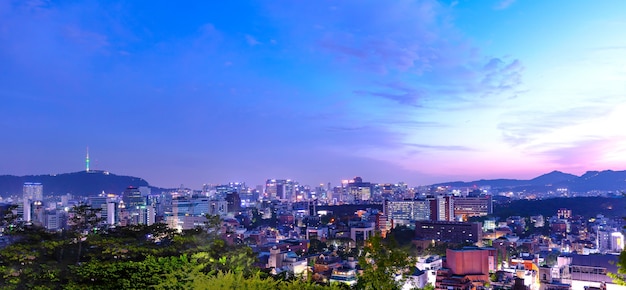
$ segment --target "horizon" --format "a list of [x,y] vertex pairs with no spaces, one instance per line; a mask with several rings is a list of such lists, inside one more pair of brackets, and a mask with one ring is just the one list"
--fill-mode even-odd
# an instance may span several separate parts
[[505,178],[529,179],[553,170],[579,175],[602,168],[619,168],[626,164],[626,133],[620,127],[626,120],[626,1],[592,2],[499,0],[474,2],[445,0],[396,1],[392,2],[331,1],[310,3],[247,1],[232,3],[191,2],[184,5],[165,2],[87,1],[0,1],[0,99],[0,123],[4,137],[0,147],[0,175],[50,174],[84,169],[87,146],[92,170],[103,168],[121,175],[138,176],[165,188],[223,182],[283,178],[311,185],[362,176],[364,180],[429,184],[462,180]]
[[[317,185],[322,185],[326,186],[326,182],[330,182],[332,186],[338,186],[335,184],[341,184],[342,180],[330,181],[319,183],[310,184],[296,179],[284,178],[280,177],[276,178],[267,178],[259,183],[249,183],[248,180],[234,180],[219,182],[209,182],[199,185],[192,186],[183,184],[177,186],[169,187],[156,185],[152,183],[147,179],[141,176],[135,175],[129,175],[121,174],[102,169],[92,169],[88,171],[85,170],[59,173],[37,174],[18,175],[0,174],[0,177],[5,176],[10,176],[22,178],[26,177],[49,176],[53,176],[66,174],[89,173],[104,173],[119,176],[123,176],[141,179],[145,181],[152,187],[164,189],[173,189],[178,188],[182,185],[186,188],[194,190],[200,188],[204,185],[224,185],[224,184],[240,182],[251,188],[261,185],[265,185],[266,181],[272,179],[279,179],[292,180],[297,182],[301,185],[309,186],[313,187]],[[581,174],[576,174],[555,170],[547,172],[528,178],[517,178],[513,177],[505,178],[501,177],[487,178],[481,178],[473,180],[450,180],[437,182],[426,184],[413,184],[403,181],[384,181],[363,179],[363,181],[375,184],[397,184],[402,182],[406,183],[408,187],[414,187],[429,186],[437,184],[455,183],[459,182],[468,183],[495,180],[531,180],[546,175],[554,173],[559,173],[573,175],[577,177],[581,177],[586,174],[593,172],[604,172],[608,171],[615,172],[626,172],[626,170],[605,169],[601,170],[588,170]],[[357,177],[363,177],[358,175],[347,179],[350,180]]]

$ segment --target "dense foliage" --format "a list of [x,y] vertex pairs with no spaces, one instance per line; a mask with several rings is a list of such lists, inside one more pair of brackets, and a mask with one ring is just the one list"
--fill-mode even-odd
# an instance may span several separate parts
[[99,220],[94,209],[84,206],[73,207],[70,221],[71,229],[57,233],[51,233],[40,227],[19,224],[7,217],[2,218],[3,223],[14,223],[14,226],[7,227],[7,233],[12,241],[10,245],[0,250],[0,289],[115,289],[180,288],[196,288],[193,284],[195,280],[214,277],[219,273],[229,273],[238,277],[257,277],[259,273],[253,265],[257,259],[250,248],[241,246],[228,246],[209,229],[219,224],[219,219],[211,217],[205,227],[179,233],[168,228],[165,224],[141,225],[103,229],[97,227]]
[[[0,289],[224,289],[348,289],[346,285],[321,285],[297,278],[273,277],[256,267],[257,257],[249,247],[228,245],[216,235],[220,222],[218,217],[210,217],[205,227],[179,232],[171,230],[164,224],[140,225],[103,229],[97,227],[96,211],[84,206],[78,206],[73,209],[71,228],[63,232],[51,233],[40,227],[17,224],[11,215],[0,218],[1,223],[16,223],[7,232],[12,241],[10,245],[0,250]],[[406,252],[397,248],[393,242],[383,240],[377,237],[368,242],[361,252],[360,264],[364,272],[359,281],[358,289],[400,289],[394,277],[402,273],[411,262]],[[314,251],[321,251],[326,245],[319,241],[313,246]]]

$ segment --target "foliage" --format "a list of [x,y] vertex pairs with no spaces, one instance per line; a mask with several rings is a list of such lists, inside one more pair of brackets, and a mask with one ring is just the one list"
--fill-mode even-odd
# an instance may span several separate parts
[[359,289],[400,289],[404,279],[398,281],[394,278],[399,275],[403,277],[407,274],[407,270],[412,270],[411,267],[414,263],[412,257],[409,257],[407,252],[398,248],[396,242],[391,238],[384,240],[379,236],[375,236],[367,240],[363,249],[363,253],[359,258],[359,264],[364,272],[360,275],[356,286]]
[[617,273],[607,273],[608,276],[612,278],[615,283],[619,285],[626,286],[626,251],[622,251],[619,256],[619,258],[617,262],[618,269]]
[[[256,256],[249,247],[229,246],[215,234],[202,229],[196,229],[179,233],[167,228],[165,224],[141,225],[105,229],[94,231],[98,225],[96,211],[84,206],[73,207],[72,226],[70,230],[57,233],[51,233],[40,227],[30,226],[12,236],[16,242],[0,250],[0,289],[58,289],[62,288],[75,289],[104,289],[115,288],[124,289],[156,287],[157,283],[162,284],[163,288],[190,288],[193,280],[204,275],[215,275],[221,272],[230,272],[247,277],[254,276]],[[214,220],[213,225],[220,224]]]
[[[220,272],[213,276],[207,275],[201,275],[195,276],[193,281],[190,285],[190,289],[209,289],[213,290],[232,289],[268,289],[291,290],[320,290],[324,289],[333,290],[338,290],[343,288],[337,285],[332,285],[328,286],[324,285],[319,285],[298,279],[287,281],[276,280],[269,278],[263,278],[258,274],[250,277],[246,277],[240,273],[239,274],[230,272]],[[155,289],[164,289],[158,285]]]
[[308,252],[309,256],[311,254],[318,254],[323,252],[328,248],[327,244],[323,242],[318,239],[311,239],[310,242]]
[[411,243],[415,235],[415,230],[412,229],[404,225],[396,226],[396,227],[390,231],[389,235],[393,236],[394,240],[399,242],[399,246],[407,246],[411,245]]
[[0,228],[4,228],[6,229],[5,233],[9,233],[10,234],[16,231],[19,227],[17,211],[18,205],[11,205],[5,210],[0,212]]
[[[250,247],[229,245],[217,235],[222,223],[218,218],[210,216],[205,227],[179,232],[170,229],[164,224],[142,225],[108,228],[99,228],[97,211],[81,205],[72,209],[72,229],[52,234],[41,227],[27,226],[11,235],[16,242],[0,250],[0,289],[287,289],[350,289],[346,284],[322,285],[291,276],[269,276],[256,268],[257,256]],[[363,273],[358,279],[357,289],[399,289],[400,284],[394,278],[411,269],[412,261],[407,252],[398,247],[392,236],[386,240],[377,236],[367,241],[363,249],[349,248],[339,251],[342,255],[358,257]],[[312,239],[311,244],[313,251],[320,251],[327,247],[326,243]]]
[[431,245],[424,250],[425,255],[434,255],[445,256],[446,254],[446,250],[451,246],[446,242],[436,242],[435,244]]

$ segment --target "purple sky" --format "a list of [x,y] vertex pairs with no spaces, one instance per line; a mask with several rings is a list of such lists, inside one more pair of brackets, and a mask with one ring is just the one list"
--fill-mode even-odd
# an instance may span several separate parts
[[253,186],[269,178],[290,178],[312,185],[360,176],[369,182],[405,182],[416,185],[455,180],[510,177],[530,178],[556,169],[580,175],[587,170],[626,169],[626,25],[626,1],[521,1],[489,1],[192,1],[184,3],[161,1],[0,1],[0,174],[18,175],[75,172],[83,169],[86,146],[90,148],[92,167],[119,174],[141,176],[157,187],[185,185],[197,189],[204,183],[244,181]]

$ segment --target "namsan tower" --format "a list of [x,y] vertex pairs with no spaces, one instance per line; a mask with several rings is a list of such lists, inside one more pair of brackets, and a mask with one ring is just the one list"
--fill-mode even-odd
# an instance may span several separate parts
[[87,146],[86,155],[85,163],[86,167],[86,172],[89,172],[90,170],[90,162],[89,153],[89,149]]

